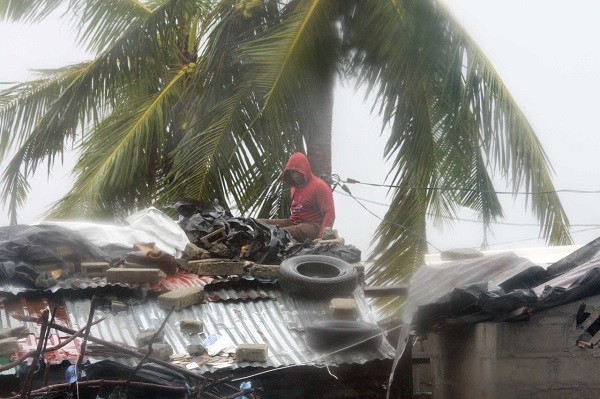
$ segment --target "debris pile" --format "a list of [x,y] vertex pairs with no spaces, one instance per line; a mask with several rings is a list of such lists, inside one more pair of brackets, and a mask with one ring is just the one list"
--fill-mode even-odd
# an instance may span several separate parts
[[[228,326],[212,323],[207,327],[202,319],[206,304],[262,299],[277,300],[282,268],[289,259],[314,258],[319,271],[313,276],[309,269],[286,273],[284,288],[308,277],[322,287],[314,291],[311,285],[303,283],[288,291],[293,298],[314,297],[325,300],[319,313],[354,324],[362,315],[352,295],[359,282],[357,269],[346,262],[360,266],[360,251],[340,238],[335,230],[327,230],[322,239],[311,243],[298,243],[284,230],[251,218],[236,218],[217,204],[181,201],[172,206],[181,214],[178,221],[169,220],[155,210],[142,214],[143,223],[136,222],[143,234],[131,233],[134,239],[123,239],[123,232],[113,234],[110,227],[89,224],[47,223],[34,226],[0,227],[0,292],[8,326],[0,323],[0,371],[20,372],[15,367],[25,365],[19,398],[49,391],[72,393],[75,385],[98,394],[112,392],[161,392],[211,398],[243,396],[254,391],[250,384],[233,386],[220,376],[213,375],[216,370],[235,367],[273,367],[273,355],[264,331],[233,342]],[[324,272],[329,263],[321,257],[336,260],[336,268],[347,274],[341,286]],[[47,371],[56,366],[65,367],[65,363],[73,366],[57,380]],[[386,347],[373,355],[391,358],[394,349]],[[290,328],[290,332],[303,334],[308,321],[301,321],[304,326]],[[137,362],[129,365],[101,358],[108,357]],[[85,316],[67,314],[81,311],[90,312]],[[100,339],[107,330],[114,338]],[[248,318],[239,314],[234,324]],[[80,328],[71,328],[76,320]],[[186,239],[182,242],[179,228]],[[157,329],[154,320],[161,320]]]

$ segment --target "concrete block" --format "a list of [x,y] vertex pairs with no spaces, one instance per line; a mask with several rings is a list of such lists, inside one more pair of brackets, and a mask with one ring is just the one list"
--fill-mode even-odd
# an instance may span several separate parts
[[333,319],[350,320],[356,320],[358,316],[358,308],[357,304],[355,300],[351,298],[332,298],[329,306],[331,313]]
[[3,356],[12,354],[16,352],[21,348],[19,348],[18,339],[15,337],[7,337],[9,338],[0,339],[0,356]]
[[246,361],[249,362],[267,362],[268,348],[266,344],[251,344],[247,343],[245,344],[241,344],[237,346],[235,354],[238,362]]
[[136,345],[138,348],[141,347],[146,346],[152,342],[162,342],[164,337],[164,332],[160,331],[162,332],[156,336],[153,341],[151,341],[153,336],[156,332],[157,331],[153,329],[149,329],[147,330],[141,331],[136,337]]
[[204,246],[204,248],[210,248],[214,245],[223,241],[227,238],[227,234],[224,227],[222,227],[206,235],[200,239],[200,240]]
[[17,327],[0,329],[0,339],[3,339],[11,337],[23,338],[28,336],[30,333],[29,329],[25,326],[19,326]]
[[197,265],[195,264],[191,264],[190,266],[189,261],[191,261],[187,258],[179,258],[181,259],[176,259],[176,262],[179,268],[180,269],[185,270],[191,273],[196,274],[197,272]]
[[317,243],[320,244],[324,245],[327,244],[337,244],[341,246],[345,245],[345,239],[342,237],[337,237],[339,238],[324,240],[326,239],[321,239],[317,240]]
[[218,276],[241,275],[245,274],[244,265],[246,264],[243,262],[235,262],[221,261],[215,262],[195,261],[191,261],[188,263],[193,264],[196,262],[197,268],[197,274],[201,276]]
[[[173,349],[169,344],[163,343],[152,343],[151,348],[152,346],[152,352],[150,356],[164,361],[170,361],[170,356],[174,353]],[[150,351],[147,346],[138,349],[139,353],[146,354]]]
[[174,307],[176,311],[186,307],[202,302],[204,298],[204,291],[203,287],[189,287],[187,288],[179,289],[163,294],[158,297],[158,303],[159,307],[169,310]]
[[81,272],[82,274],[88,277],[103,277],[106,275],[106,271],[110,268],[110,264],[107,262],[83,262],[80,264]]
[[192,343],[187,346],[187,352],[191,355],[199,355],[205,353],[206,351],[205,347],[202,344],[198,343]]
[[209,254],[209,251],[196,245],[192,243],[187,243],[184,252],[185,255],[190,258],[199,258],[204,254]]
[[271,280],[277,278],[277,274],[280,266],[278,265],[263,265],[255,264],[251,266],[249,273],[252,277],[260,279],[267,279]]
[[185,333],[189,334],[193,334],[200,333],[203,331],[203,322],[199,320],[193,319],[184,319],[180,321],[180,330]]
[[160,269],[154,268],[111,268],[106,271],[106,278],[108,283],[146,283],[155,284],[160,281],[161,272]]

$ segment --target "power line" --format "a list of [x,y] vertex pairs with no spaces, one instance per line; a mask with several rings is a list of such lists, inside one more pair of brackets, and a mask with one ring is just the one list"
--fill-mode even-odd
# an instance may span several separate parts
[[[391,204],[384,203],[371,200],[364,198],[351,195],[344,192],[336,191],[336,193],[358,200],[369,203],[386,207],[390,207]],[[491,224],[512,226],[521,227],[539,227],[539,223],[518,223],[510,222],[492,221]],[[449,216],[440,215],[436,215],[431,213],[427,213],[427,216],[444,218],[458,221],[462,222],[477,223],[479,224],[483,221],[472,219],[468,219]],[[600,227],[600,224],[570,224],[570,227]]]
[[561,193],[592,194],[600,194],[600,190],[588,190],[566,189],[562,189],[556,190],[524,192],[520,191],[505,191],[483,190],[465,188],[447,187],[444,186],[440,187],[418,187],[398,185],[391,185],[372,183],[361,182],[351,178],[347,178],[347,180],[342,182],[350,184],[359,184],[376,187],[391,188],[403,188],[413,190],[459,191],[479,193],[510,195],[539,195]]

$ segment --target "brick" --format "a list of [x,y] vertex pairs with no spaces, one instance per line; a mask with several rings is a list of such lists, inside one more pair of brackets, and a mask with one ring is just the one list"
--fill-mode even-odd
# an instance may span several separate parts
[[246,264],[243,262],[230,262],[226,261],[210,262],[206,262],[201,260],[199,261],[191,261],[188,263],[193,264],[196,262],[198,268],[196,273],[201,276],[218,276],[241,275],[245,274],[244,265]]
[[200,333],[203,331],[203,322],[199,320],[193,319],[184,319],[180,321],[180,330],[185,333],[189,334],[193,334]]
[[0,339],[0,356],[3,356],[12,354],[18,351],[19,349],[19,345],[16,337],[7,337],[9,338]]
[[186,288],[174,290],[161,295],[158,298],[158,303],[159,307],[169,310],[173,308],[177,310],[202,302],[204,298],[204,291],[203,287],[189,287]]
[[157,337],[155,337],[154,341],[151,341],[153,336],[156,332],[157,331],[153,329],[150,329],[142,331],[136,336],[136,344],[138,348],[141,347],[146,346],[151,342],[162,342],[164,337],[164,332],[159,333]]
[[351,298],[332,298],[329,306],[331,313],[333,319],[352,320],[356,320],[358,316],[358,308],[357,304],[355,300]]
[[324,240],[329,240],[339,238],[339,236],[337,230],[330,227],[326,227],[323,232],[322,235],[321,239]]
[[247,343],[245,344],[241,344],[237,346],[235,355],[238,362],[244,361],[251,362],[267,362],[268,348],[266,344],[251,344]]
[[[171,361],[170,356],[174,353],[173,349],[169,344],[163,343],[152,343],[151,348],[152,346],[152,352],[150,356],[160,360],[167,361]],[[138,349],[139,352],[146,355],[149,351],[148,347],[143,347]]]
[[106,278],[108,283],[146,283],[155,284],[159,282],[161,273],[160,269],[150,268],[111,268],[106,271]]
[[271,280],[277,278],[277,274],[280,266],[278,265],[263,265],[255,264],[251,266],[249,274],[254,278],[263,279],[267,279]]
[[341,246],[345,245],[345,239],[342,237],[337,237],[339,238],[324,240],[326,239],[320,239],[316,242],[319,244],[325,245],[328,244],[337,244]]
[[88,277],[103,277],[106,275],[106,271],[110,268],[110,264],[107,262],[82,262],[80,265],[81,273]]

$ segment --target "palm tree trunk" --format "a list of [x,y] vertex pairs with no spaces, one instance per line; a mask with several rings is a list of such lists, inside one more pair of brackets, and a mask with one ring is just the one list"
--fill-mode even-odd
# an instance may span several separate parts
[[307,155],[311,164],[313,174],[320,177],[324,175],[328,177],[332,174],[332,123],[335,76],[332,71],[328,71],[319,76],[320,83],[317,86],[312,100],[314,120],[312,121],[313,129],[307,140]]

